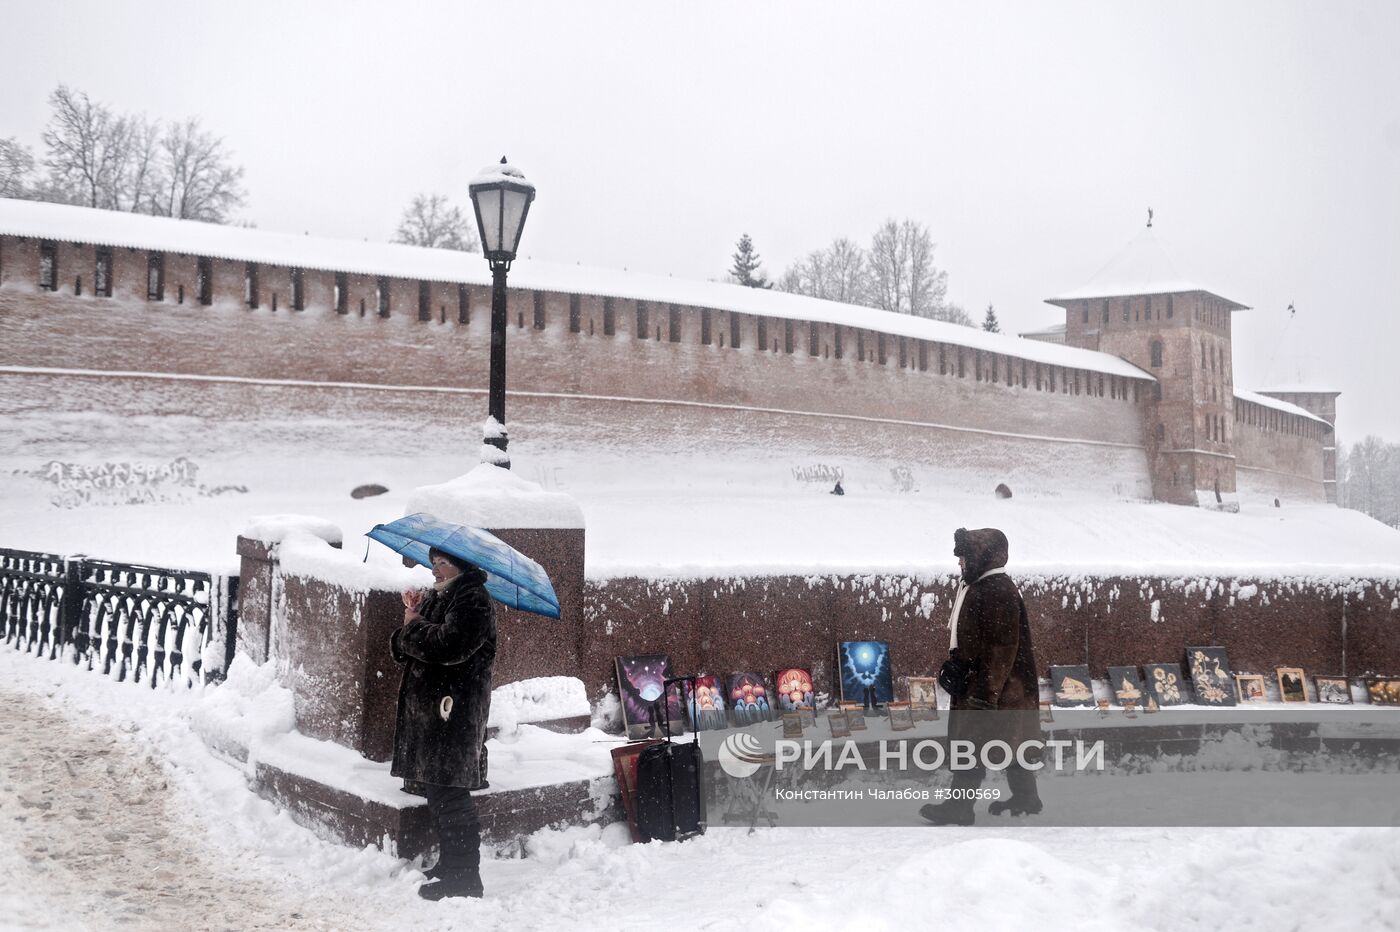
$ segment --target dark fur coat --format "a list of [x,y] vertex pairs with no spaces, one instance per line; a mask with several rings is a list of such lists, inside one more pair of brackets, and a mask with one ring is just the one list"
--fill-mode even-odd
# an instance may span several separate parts
[[[970,666],[968,693],[952,705],[953,711],[994,711],[1003,714],[982,717],[993,735],[1009,741],[1039,738],[1039,687],[1027,613],[1016,583],[1004,573],[983,577],[988,570],[1006,566],[1009,548],[1007,539],[1001,530],[988,528],[973,530],[959,530],[955,536],[955,553],[967,561],[963,577],[968,587],[957,622],[957,656]],[[968,717],[953,715],[950,719],[950,737],[977,737],[970,730],[964,733]]]
[[391,643],[393,658],[404,665],[398,702],[392,774],[412,781],[474,789],[485,782],[484,743],[490,705],[497,636],[493,603],[484,587],[486,573],[470,566],[445,591],[430,593],[418,607],[419,617],[394,632]]

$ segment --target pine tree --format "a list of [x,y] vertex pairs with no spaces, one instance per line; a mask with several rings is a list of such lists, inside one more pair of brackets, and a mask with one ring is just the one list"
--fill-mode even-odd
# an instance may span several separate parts
[[737,251],[733,255],[734,264],[729,272],[737,283],[749,287],[768,289],[773,287],[766,276],[760,273],[761,258],[755,253],[751,239],[748,234],[744,232],[737,243]]
[[982,325],[982,329],[987,332],[1000,333],[1000,328],[999,323],[992,304],[989,303]]

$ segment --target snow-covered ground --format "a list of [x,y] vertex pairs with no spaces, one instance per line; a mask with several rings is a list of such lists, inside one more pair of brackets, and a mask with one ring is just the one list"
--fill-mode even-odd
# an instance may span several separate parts
[[[1388,829],[1094,829],[990,824],[967,828],[726,829],[680,845],[629,845],[620,827],[545,831],[485,865],[486,900],[427,905],[416,898],[414,866],[372,848],[357,851],[321,839],[248,790],[245,771],[210,751],[203,737],[231,722],[263,723],[287,741],[285,705],[245,679],[193,694],[151,690],[0,649],[0,925],[22,928],[408,928],[615,929],[780,927],[873,929],[1047,927],[1106,928],[1292,928],[1302,923],[1397,928],[1400,831]],[[1059,490],[995,501],[984,479],[926,465],[913,470],[885,450],[772,447],[759,435],[655,435],[640,421],[634,434],[594,444],[587,422],[525,420],[512,425],[516,474],[577,498],[587,520],[591,576],[814,570],[948,571],[953,528],[993,524],[1011,536],[1013,569],[1026,572],[1088,571],[1400,576],[1400,535],[1354,513],[1324,506],[1250,507],[1235,515],[1078,495],[1072,469]],[[256,514],[308,513],[339,525],[351,550],[373,524],[402,516],[413,488],[461,476],[475,464],[479,441],[475,397],[253,389],[243,410],[188,382],[152,385],[0,374],[0,545],[232,572],[234,536]],[[369,482],[389,487],[383,496],[352,500],[349,490]],[[849,494],[835,498],[822,476],[839,467]],[[369,558],[392,565],[386,549],[374,547]]]
[[191,727],[201,706],[218,701],[213,694],[154,692],[0,647],[0,696],[9,710],[0,729],[0,926],[27,929],[131,928],[500,929],[811,928],[890,930],[932,926],[951,930],[1017,927],[1111,929],[1232,928],[1269,930],[1335,923],[1349,928],[1396,929],[1400,878],[1395,859],[1400,829],[1116,829],[1038,828],[1000,822],[968,828],[760,829],[712,828],[704,837],[681,844],[629,845],[622,827],[547,830],[527,839],[524,858],[507,851],[485,863],[486,899],[428,904],[417,899],[414,866],[369,847],[359,851],[322,840],[249,791],[239,770],[213,757]]
[[[1340,574],[1400,578],[1400,534],[1354,511],[1294,503],[1278,509],[1247,500],[1238,515],[1104,497],[1084,484],[1085,461],[1066,461],[1063,481],[1054,490],[1023,488],[1009,501],[992,496],[992,481],[937,462],[910,463],[897,451],[777,442],[735,423],[733,429],[657,432],[641,408],[634,431],[603,435],[576,418],[512,422],[511,451],[516,475],[577,498],[587,523],[589,576],[731,574],[765,572],[950,572],[953,528],[995,525],[1009,533],[1012,572],[1276,576]],[[0,372],[0,547],[67,552],[184,568],[236,572],[234,538],[251,515],[293,513],[323,517],[342,528],[348,550],[361,554],[366,530],[404,514],[413,489],[463,475],[479,461],[480,396],[232,385],[163,380],[99,380]],[[371,482],[389,488],[381,496],[352,500],[350,490]],[[828,495],[838,469],[847,495]],[[369,559],[392,562],[391,554],[376,545]]]

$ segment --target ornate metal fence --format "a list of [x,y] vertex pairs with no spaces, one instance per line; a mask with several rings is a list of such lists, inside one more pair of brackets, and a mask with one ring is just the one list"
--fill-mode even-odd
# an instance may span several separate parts
[[0,641],[22,651],[53,659],[62,656],[116,678],[155,685],[173,680],[187,684],[221,676],[232,657],[237,620],[237,578],[200,573],[0,548]]

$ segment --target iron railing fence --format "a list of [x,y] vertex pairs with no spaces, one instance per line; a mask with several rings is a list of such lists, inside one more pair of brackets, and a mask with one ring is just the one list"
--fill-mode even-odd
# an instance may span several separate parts
[[49,659],[64,657],[115,678],[155,686],[163,682],[191,683],[221,678],[232,659],[237,624],[238,578],[95,559],[0,548],[0,643]]

